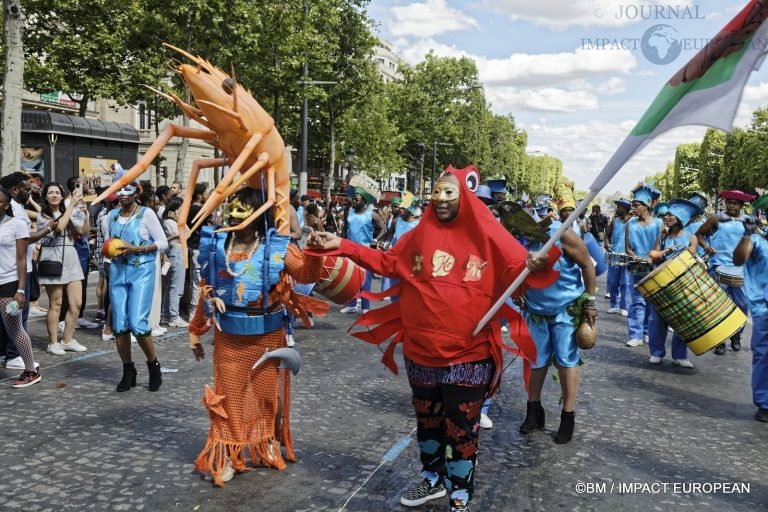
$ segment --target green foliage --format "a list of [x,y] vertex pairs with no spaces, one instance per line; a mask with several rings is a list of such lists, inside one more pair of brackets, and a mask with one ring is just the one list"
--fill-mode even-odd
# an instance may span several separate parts
[[718,187],[718,179],[723,170],[724,149],[726,141],[726,134],[720,130],[708,129],[701,144],[697,166],[700,169],[699,174],[699,184],[702,191],[709,195],[716,195]]
[[523,192],[527,192],[530,197],[540,194],[553,194],[557,184],[562,177],[562,161],[555,157],[547,155],[539,156],[524,155],[522,178],[518,185],[518,195]]
[[674,164],[674,177],[672,194],[666,198],[670,199],[683,197],[687,198],[694,192],[700,190],[699,179],[700,170],[696,166],[698,163],[701,145],[699,143],[679,144],[676,149]]
[[406,144],[405,136],[399,132],[393,121],[391,102],[388,96],[381,94],[368,97],[364,102],[349,109],[341,131],[341,140],[346,141],[344,147],[354,146],[357,155],[354,164],[356,169],[378,179],[386,178],[393,172],[404,172],[406,166],[404,157],[397,152]]

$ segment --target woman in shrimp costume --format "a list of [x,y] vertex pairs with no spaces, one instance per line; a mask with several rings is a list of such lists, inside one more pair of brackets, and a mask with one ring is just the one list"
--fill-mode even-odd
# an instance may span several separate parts
[[[247,471],[246,451],[253,465],[285,469],[285,460],[295,461],[289,425],[290,376],[286,369],[278,369],[280,356],[293,366],[298,358],[294,350],[286,347],[285,328],[289,312],[301,317],[309,327],[308,312],[321,315],[328,311],[327,303],[298,294],[292,290],[290,277],[301,283],[315,282],[320,278],[322,258],[302,257],[301,250],[289,242],[291,237],[278,235],[272,227],[269,211],[243,229],[225,233],[216,233],[214,228],[203,228],[200,245],[201,283],[201,299],[189,327],[190,345],[196,358],[200,361],[205,355],[199,338],[214,325],[213,388],[206,386],[203,402],[208,410],[211,421],[207,442],[195,463],[195,468],[202,473],[212,475],[214,484],[218,486],[231,479],[236,471]],[[229,227],[235,227],[253,214],[263,203],[261,190],[245,188],[236,193],[229,206]],[[281,444],[285,449],[285,459],[281,451]]]

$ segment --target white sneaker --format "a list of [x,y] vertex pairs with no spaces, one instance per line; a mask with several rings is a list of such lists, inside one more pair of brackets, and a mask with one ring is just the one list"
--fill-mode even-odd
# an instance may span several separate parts
[[617,307],[611,307],[605,312],[608,314],[618,314],[619,312],[619,308]]
[[35,307],[31,307],[29,310],[29,317],[42,317],[47,316],[47,313],[42,311]]
[[[17,357],[6,361],[5,366],[6,369],[19,369],[23,370],[26,369],[23,360],[21,356],[17,356]],[[35,362],[34,363],[35,368],[39,368],[39,363]]]
[[61,341],[59,343],[64,350],[67,351],[79,352],[83,352],[88,351],[86,347],[80,344],[74,339],[69,342]]
[[64,321],[60,321],[58,324],[58,331],[62,333],[64,332],[65,324],[65,322]]
[[644,343],[643,342],[641,339],[630,339],[627,343],[626,341],[626,346],[631,347],[635,347],[640,346]]
[[662,360],[662,358],[657,356],[650,356],[649,361],[650,364],[660,364]]
[[648,335],[644,335],[643,338],[643,343],[647,344],[649,341],[649,337]]
[[624,309],[621,309],[620,312],[622,317],[628,317],[628,310]]
[[106,334],[102,331],[101,336],[102,341],[107,342],[116,340],[115,339],[114,333]]
[[610,293],[605,293],[604,297],[607,299],[610,299]]
[[354,306],[346,306],[340,310],[340,313],[345,313],[343,314],[350,313],[359,313],[360,311],[360,307],[356,305]]
[[695,367],[694,366],[690,360],[686,359],[673,359],[672,362],[676,365],[685,368],[692,369]]
[[58,343],[49,344],[46,350],[49,353],[55,355],[62,356],[67,354],[61,344],[61,343],[56,342]]
[[286,337],[286,346],[289,347],[294,347],[295,345],[295,341],[292,334],[287,334]]
[[367,309],[362,309],[362,313],[365,314],[369,312],[371,310]]
[[509,332],[509,328],[505,325],[501,326],[501,332],[503,333],[507,333]]
[[178,318],[168,323],[169,328],[170,327],[188,327],[189,323],[179,316]]
[[493,428],[493,423],[491,419],[485,414],[481,414],[480,420],[479,424],[481,428],[485,429],[489,429]]
[[94,329],[100,327],[100,323],[93,322],[83,317],[82,318],[78,318],[77,322],[77,326],[83,328],[90,329]]
[[151,332],[152,337],[159,337],[163,336],[166,332],[167,331],[162,328],[153,328]]

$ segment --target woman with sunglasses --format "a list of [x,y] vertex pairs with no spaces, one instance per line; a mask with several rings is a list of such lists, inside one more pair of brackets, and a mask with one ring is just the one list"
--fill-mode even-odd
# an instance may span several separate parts
[[109,214],[109,236],[124,241],[124,246],[120,247],[110,266],[110,300],[112,308],[112,326],[119,355],[123,364],[123,376],[117,387],[118,392],[127,391],[136,386],[137,371],[132,361],[131,348],[131,333],[135,336],[146,357],[149,374],[149,391],[157,391],[162,383],[160,362],[156,358],[149,319],[154,289],[156,266],[156,252],[167,250],[168,242],[159,220],[152,210],[137,203],[138,185],[133,182],[117,191],[120,208],[113,209]]

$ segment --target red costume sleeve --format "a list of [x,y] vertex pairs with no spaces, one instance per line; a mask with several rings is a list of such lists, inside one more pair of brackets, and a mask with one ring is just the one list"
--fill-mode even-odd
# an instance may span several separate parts
[[316,251],[310,248],[306,248],[304,252],[309,255],[317,256],[326,255],[340,255],[348,258],[359,265],[377,274],[389,277],[400,277],[396,269],[397,257],[398,254],[396,246],[385,252],[375,249],[344,239],[342,239],[339,249],[328,251]]

